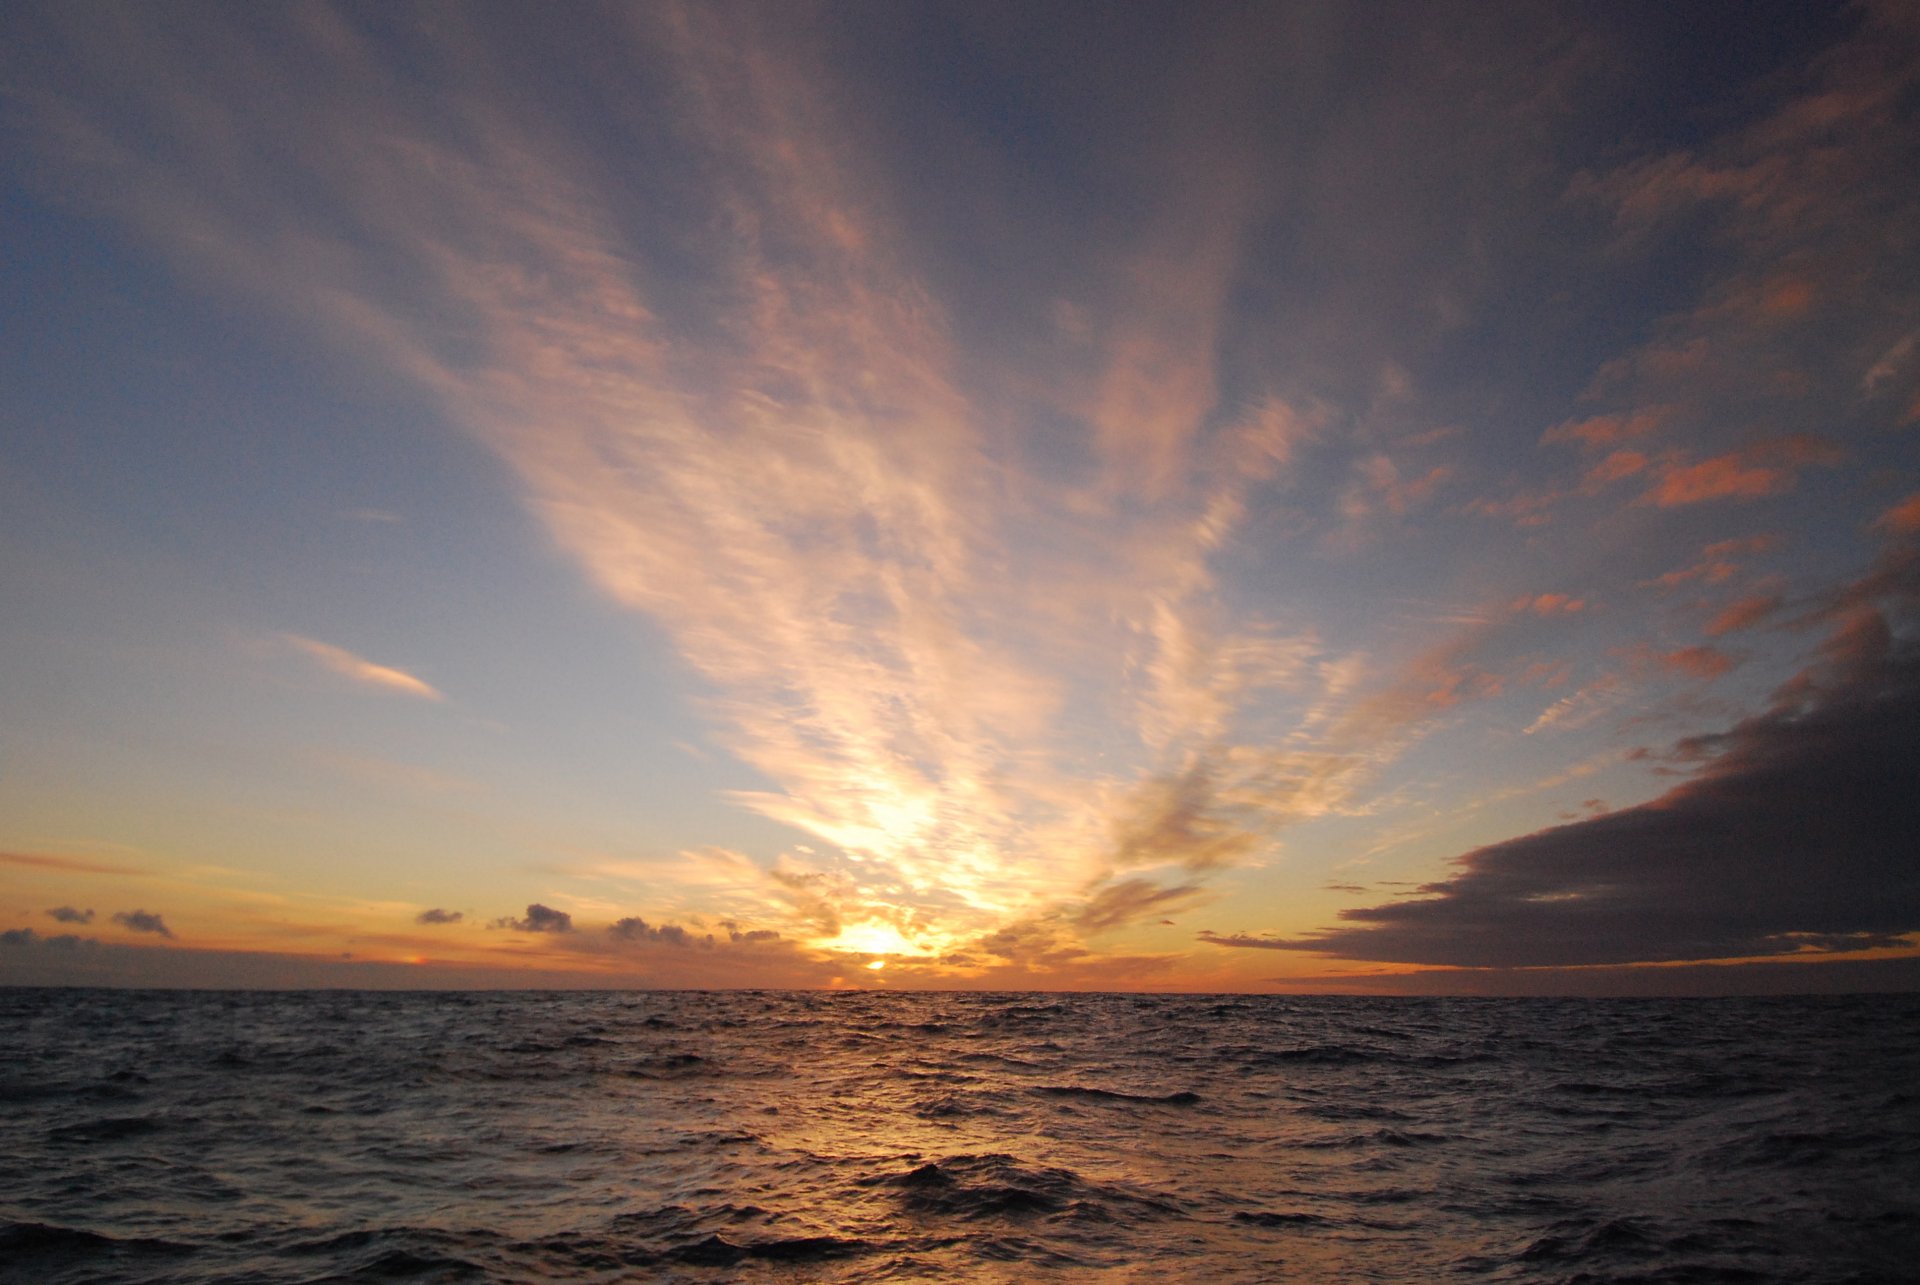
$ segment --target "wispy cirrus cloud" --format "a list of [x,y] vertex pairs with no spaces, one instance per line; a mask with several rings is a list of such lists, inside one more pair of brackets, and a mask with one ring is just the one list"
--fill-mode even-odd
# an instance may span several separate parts
[[[1837,88],[1822,135],[1799,103],[1733,135],[1564,181],[1561,142],[1579,57],[1540,75],[1538,52],[1567,44],[1558,22],[1497,22],[1475,42],[1428,30],[1408,86],[1336,93],[1245,53],[1320,40],[1406,55],[1338,22],[1271,41],[1277,19],[1203,15],[1126,98],[1159,127],[1094,140],[1130,181],[1049,229],[1058,253],[1008,256],[1035,277],[996,309],[941,282],[909,213],[915,180],[885,172],[888,140],[825,35],[777,5],[586,10],[566,36],[606,52],[574,87],[592,127],[539,94],[508,93],[506,37],[476,10],[439,15],[435,37],[401,49],[353,12],[314,6],[234,30],[194,15],[66,19],[77,52],[57,75],[23,75],[19,99],[83,194],[200,274],[258,294],[428,393],[448,421],[504,464],[528,513],[599,594],[658,623],[737,774],[730,800],[792,829],[786,852],[584,860],[569,877],[668,884],[621,935],[555,929],[619,912],[565,901],[498,922],[548,936],[538,950],[679,949],[699,934],[688,901],[760,915],[832,952],[898,940],[1042,971],[1082,966],[1091,939],[1200,902],[1221,870],[1260,861],[1290,824],[1365,811],[1373,783],[1432,731],[1491,709],[1541,663],[1580,688],[1513,727],[1575,733],[1624,699],[1625,683],[1567,657],[1514,656],[1525,633],[1598,631],[1634,608],[1593,569],[1643,533],[1808,497],[1840,458],[1815,410],[1844,365],[1845,404],[1884,418],[1908,366],[1868,266],[1839,253],[1865,208],[1835,174],[1896,209],[1904,191],[1889,100]],[[1467,395],[1476,350],[1545,286],[1503,277],[1504,261],[1537,265],[1594,215],[1623,252],[1706,226],[1723,240],[1667,316],[1607,317],[1596,362],[1536,382],[1588,388],[1577,400]],[[1524,529],[1471,590],[1412,582],[1471,555],[1437,557],[1461,512],[1507,518]],[[1731,584],[1764,546],[1732,539],[1632,569],[1648,585]],[[310,638],[288,638],[310,661],[367,688],[442,701],[425,679]],[[1740,658],[1669,643],[1632,653],[1632,673],[1715,679]],[[451,775],[344,755],[331,766],[410,794],[468,793]],[[1506,492],[1442,506],[1505,449],[1539,445]],[[1593,567],[1526,565],[1566,551],[1562,509],[1593,519]],[[1712,618],[1710,637],[1763,622],[1761,586]],[[1558,349],[1593,342],[1556,299],[1540,311]],[[1000,191],[944,219],[1030,217]],[[1532,186],[1458,184],[1464,157]],[[1463,87],[1433,66],[1480,67],[1486,53],[1512,65]],[[1876,301],[1869,318],[1828,318],[1851,287]],[[1422,618],[1381,606],[1420,594]],[[1809,78],[1853,79],[1838,57]],[[1534,383],[1532,356],[1501,387]]]
[[328,670],[361,685],[435,701],[445,700],[443,694],[423,680],[402,670],[370,661],[343,648],[313,639],[291,634],[282,636],[286,642]]
[[[112,57],[146,66],[165,162],[127,144],[119,121],[46,96],[46,121],[96,173],[117,176],[127,217],[188,258],[219,242],[214,271],[264,290],[431,389],[456,421],[509,464],[548,532],[603,593],[658,620],[701,679],[727,748],[772,784],[733,799],[833,846],[820,865],[861,870],[862,914],[904,922],[918,903],[979,926],[1079,897],[1110,870],[1140,860],[1115,822],[1160,780],[1219,781],[1179,834],[1163,829],[1169,860],[1208,870],[1251,852],[1301,795],[1241,773],[1267,701],[1314,684],[1312,638],[1220,612],[1212,561],[1229,547],[1256,491],[1279,481],[1317,416],[1273,395],[1222,409],[1218,329],[1256,197],[1245,166],[1198,164],[1112,250],[1111,289],[1074,303],[1080,376],[1025,407],[1068,415],[1093,463],[1084,483],[1060,487],[990,446],[989,412],[953,348],[950,325],[888,217],[888,194],[847,147],[831,80],[769,35],[770,13],[668,6],[619,14],[605,37],[646,49],[671,85],[654,132],[690,157],[687,199],[710,213],[654,229],[680,256],[672,263],[639,260],[619,225],[630,178],[598,170],[538,115],[505,113],[476,90],[456,124],[394,98],[377,48],[320,12],[288,24],[286,50],[324,41],[333,80],[322,84],[283,50],[228,42],[222,53],[283,88],[264,102],[221,96],[221,79],[192,74],[203,50],[129,26]],[[332,673],[395,694],[444,699],[424,678],[310,637],[286,641]],[[1130,694],[1105,717],[1127,752],[1090,777],[1061,730],[1098,689]],[[1425,502],[1448,469],[1399,478],[1383,455],[1360,474],[1367,503],[1392,516]],[[353,227],[350,235],[272,197],[291,172],[321,174]],[[698,285],[674,294],[653,288],[668,270]],[[281,146],[297,108],[301,144]],[[1182,89],[1183,110],[1217,110]],[[1204,58],[1239,56],[1223,39]],[[1173,141],[1167,164],[1194,159]]]
[[10,865],[23,868],[87,874],[116,875],[144,875],[152,872],[141,868],[104,862],[82,857],[71,857],[55,854],[0,851],[0,865]]

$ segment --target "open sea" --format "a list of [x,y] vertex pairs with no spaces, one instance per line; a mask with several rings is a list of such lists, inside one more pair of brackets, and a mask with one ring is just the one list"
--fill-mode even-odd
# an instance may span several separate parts
[[381,993],[136,992],[0,989],[0,1278],[27,1282],[666,1281],[1871,1281],[1920,1281],[1920,996],[1675,1000],[1527,1000],[854,992]]

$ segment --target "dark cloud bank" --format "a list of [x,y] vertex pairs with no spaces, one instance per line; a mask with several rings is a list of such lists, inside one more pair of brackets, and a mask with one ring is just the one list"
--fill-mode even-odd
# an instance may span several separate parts
[[721,926],[728,936],[720,940],[710,933],[697,933],[675,924],[650,925],[640,917],[627,917],[613,922],[607,929],[609,937],[623,943],[659,944],[673,947],[710,950],[722,945],[752,945],[781,941],[781,934],[771,930],[744,931],[731,921],[723,921]]
[[1779,690],[1771,708],[1724,733],[1682,741],[1672,753],[1679,760],[1705,763],[1694,777],[1649,803],[1477,849],[1458,859],[1459,874],[1422,888],[1423,898],[1341,912],[1343,924],[1300,939],[1206,933],[1212,944],[1313,952],[1346,959],[1473,968],[1552,967],[1835,953],[1902,944],[1900,935],[1920,931],[1920,646],[1897,641],[1882,611],[1855,596],[1828,613],[1840,624],[1815,663]]

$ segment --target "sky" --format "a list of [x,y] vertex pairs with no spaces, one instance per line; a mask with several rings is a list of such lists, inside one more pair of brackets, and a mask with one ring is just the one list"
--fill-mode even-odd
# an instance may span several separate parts
[[27,0],[0,19],[0,983],[199,986],[753,986],[1543,994],[1920,988],[1920,26],[1911,5],[773,3],[78,6]]

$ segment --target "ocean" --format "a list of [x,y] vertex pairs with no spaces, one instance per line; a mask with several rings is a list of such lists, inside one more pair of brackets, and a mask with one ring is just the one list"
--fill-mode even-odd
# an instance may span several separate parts
[[1564,1000],[847,992],[282,993],[0,989],[0,1278],[28,1282],[609,1281],[1872,1281],[1920,1281],[1920,997]]

